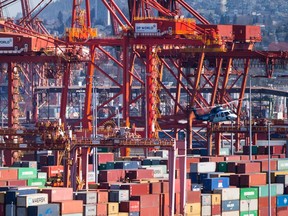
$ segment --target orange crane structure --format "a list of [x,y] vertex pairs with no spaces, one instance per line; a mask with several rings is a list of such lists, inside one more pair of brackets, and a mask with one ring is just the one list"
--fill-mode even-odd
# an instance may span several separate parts
[[[8,92],[7,99],[1,99],[1,109],[8,120],[7,127],[16,129],[21,126],[21,116],[35,123],[39,121],[39,111],[43,106],[47,106],[49,120],[49,106],[59,106],[59,117],[65,129],[69,126],[73,129],[82,128],[79,136],[90,135],[93,127],[96,127],[93,115],[92,90],[97,90],[97,110],[105,110],[112,106],[118,106],[118,113],[112,110],[96,120],[98,127],[116,119],[120,112],[122,116],[120,124],[126,128],[134,124],[145,129],[143,136],[149,139],[157,138],[160,130],[173,132],[172,138],[178,139],[178,132],[182,130],[187,134],[187,146],[192,149],[192,138],[207,143],[212,155],[212,145],[215,145],[215,154],[219,156],[221,139],[225,136],[221,130],[213,131],[211,123],[193,121],[193,116],[189,107],[205,108],[219,104],[224,104],[237,99],[237,104],[228,104],[238,116],[236,124],[240,124],[243,114],[241,110],[249,74],[271,78],[276,65],[286,65],[288,54],[284,52],[265,52],[255,50],[255,43],[261,42],[261,30],[259,26],[239,25],[225,25],[211,24],[194,9],[183,0],[151,0],[127,1],[128,14],[124,14],[115,0],[101,0],[110,13],[114,36],[100,37],[91,25],[90,0],[73,0],[71,27],[67,29],[65,37],[61,39],[51,36],[34,12],[38,15],[42,10],[30,9],[28,0],[22,0],[23,18],[17,23],[9,19],[0,20],[0,56],[1,70],[0,79],[2,88]],[[78,118],[67,118],[67,107],[81,104]],[[75,87],[73,83],[76,76],[75,71],[81,70],[85,75],[84,86]],[[241,88],[237,98],[232,98],[230,90],[237,86]],[[264,69],[261,73],[253,74],[249,69],[255,65]],[[239,148],[241,132],[237,131],[235,138],[237,150]],[[133,114],[131,109],[136,104],[139,112]],[[188,12],[190,18],[184,18],[182,11]],[[180,119],[188,119],[188,124],[180,123]],[[12,133],[9,139],[17,138],[18,134]],[[100,85],[103,80],[108,80],[109,84]],[[6,6],[2,1],[0,9]],[[205,130],[207,136],[200,132]],[[209,94],[208,98],[203,94]],[[80,100],[75,100],[80,96]]]

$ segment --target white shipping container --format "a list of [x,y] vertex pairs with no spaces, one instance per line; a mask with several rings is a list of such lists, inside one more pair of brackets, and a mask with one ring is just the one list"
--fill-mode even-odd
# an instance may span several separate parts
[[240,197],[240,193],[239,188],[223,188],[219,189],[215,189],[214,192],[216,194],[221,194],[222,199],[223,201],[230,200],[238,200]]
[[156,156],[158,156],[162,158],[167,159],[168,157],[168,150],[157,150],[156,152]]
[[199,162],[197,163],[191,163],[190,168],[190,172],[197,173],[204,173],[215,172],[216,170],[216,162]]
[[37,194],[20,195],[17,198],[17,206],[24,207],[35,206],[44,204],[48,204],[48,194],[44,193],[35,193]]
[[95,182],[95,172],[91,171],[89,173],[88,171],[87,177],[87,181],[90,182]]
[[240,211],[249,211],[258,210],[258,199],[252,199],[248,200],[240,200]]
[[96,211],[96,204],[89,204],[87,205],[83,205],[84,211],[84,215],[87,216],[93,216],[97,214]]
[[46,179],[47,181],[47,172],[38,172],[37,174],[37,178],[40,179]]
[[150,166],[142,166],[142,168],[146,168],[147,169],[152,170],[154,171],[153,176],[155,178],[163,178],[165,173],[166,175],[167,173],[167,166],[165,165],[150,165],[152,166],[148,165]]
[[202,206],[201,211],[201,215],[204,216],[210,216],[211,214],[211,206]]
[[201,202],[202,206],[211,206],[211,194],[201,194]]
[[284,184],[280,183],[274,183],[270,185],[276,185],[276,191],[277,195],[283,195],[284,193]]
[[239,211],[229,211],[225,212],[222,212],[222,216],[239,216],[240,215]]

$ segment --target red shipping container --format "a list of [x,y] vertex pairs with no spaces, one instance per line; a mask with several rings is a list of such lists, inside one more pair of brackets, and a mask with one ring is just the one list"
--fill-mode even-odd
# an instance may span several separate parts
[[169,206],[169,202],[170,196],[169,198],[169,193],[163,193],[161,194],[160,195],[160,207],[163,206],[167,206],[165,205]]
[[240,185],[243,187],[247,187],[261,185],[266,185],[266,173],[251,173],[249,174],[244,174],[240,176]]
[[148,208],[140,208],[140,216],[145,216],[156,215],[154,216],[159,215],[160,211],[159,212],[159,207],[150,207]]
[[229,156],[224,156],[224,161],[240,161],[240,155],[231,155]]
[[277,207],[276,212],[277,210],[277,216],[287,216],[288,214],[288,207],[286,206],[284,207]]
[[251,173],[260,172],[260,163],[258,162],[247,162],[243,163],[238,163],[237,166],[237,173]]
[[140,212],[142,208],[148,208],[152,207],[151,208],[155,207],[159,208],[160,198],[158,194],[146,194],[148,195],[133,196],[129,199],[132,200],[140,201],[139,202],[140,208]]
[[[269,200],[268,197],[259,197],[258,200],[258,207],[259,209],[263,207],[268,207]],[[272,207],[276,207],[276,203],[277,201],[276,196],[271,196],[271,205]]]
[[99,182],[113,182],[120,181],[124,179],[125,179],[125,170],[121,169],[117,169],[113,170],[100,170],[99,173]]
[[88,164],[88,170],[89,172],[93,172],[95,170],[93,168],[93,164]]
[[240,155],[241,162],[242,161],[249,161],[249,155]]
[[189,171],[190,171],[190,164],[192,163],[196,163],[200,162],[200,158],[198,157],[187,157],[186,164],[186,170]]
[[133,196],[137,196],[142,195],[149,194],[149,183],[139,183],[141,184],[137,183],[138,184],[132,183],[126,183],[128,184],[124,184],[120,186],[120,189],[124,189],[129,190],[130,197]]
[[257,160],[268,159],[268,155],[255,155],[255,159]]
[[174,206],[175,204],[175,210],[174,208],[175,211],[173,212],[177,215],[181,214],[180,213],[180,191],[179,193],[175,193],[175,202]]
[[108,162],[114,161],[114,154],[112,153],[98,153],[98,158],[97,156],[98,164],[102,164]]
[[58,187],[53,187],[51,188],[47,188],[41,189],[42,194],[43,193],[47,193],[48,195],[48,201],[51,202],[57,202],[67,200],[73,200],[73,190],[72,188]]
[[122,212],[139,212],[140,210],[140,206],[139,201],[134,201],[130,200],[132,201],[124,201],[120,202],[119,207],[119,211]]
[[187,191],[186,194],[186,202],[189,203],[200,203],[201,201],[201,191]]
[[165,180],[166,181],[161,182],[161,193],[169,193],[169,182]]
[[60,203],[60,213],[63,214],[68,214],[79,213],[83,213],[83,201],[81,200],[67,200],[63,201],[57,202]]
[[107,203],[108,201],[108,191],[106,190],[97,190],[97,202],[100,203]]
[[57,175],[61,175],[64,171],[64,166],[60,165],[56,166],[42,166],[41,169],[42,172],[46,172],[47,173],[47,177],[49,178],[52,177],[56,177]]
[[247,42],[251,41],[260,42],[261,40],[261,31],[260,26],[242,25],[233,25],[234,40],[236,41],[243,42]]
[[281,154],[287,152],[285,150],[285,146],[279,145],[281,146],[270,146],[270,152],[272,155]]
[[[261,165],[261,172],[269,171],[268,170],[268,160],[266,159],[267,160],[262,160],[260,161]],[[270,168],[272,169],[269,169],[273,171],[277,170],[277,161],[275,160],[270,160]]]
[[222,156],[218,157],[214,156],[216,157],[206,156],[201,156],[200,161],[203,162],[220,162],[224,161],[224,157],[220,157]]
[[0,181],[0,187],[7,186],[7,181]]
[[154,170],[150,169],[139,169],[137,170],[130,170],[126,172],[126,177],[129,177],[130,181],[131,180],[137,179],[138,180],[146,178],[146,179],[149,178],[154,178]]
[[[258,211],[258,216],[269,216],[268,209],[268,207],[261,207],[263,208],[259,208]],[[272,216],[276,216],[276,211],[277,213],[276,208],[277,207],[272,207],[271,210],[271,214]],[[287,211],[285,215],[286,216],[287,216]],[[279,216],[278,214],[277,216]]]
[[18,178],[18,170],[13,168],[6,168],[4,169],[0,169],[0,180],[17,180]]
[[164,206],[160,206],[160,215],[163,216],[170,216],[170,210],[168,205]]
[[212,205],[211,208],[211,214],[214,215],[221,215],[221,205]]
[[107,209],[107,203],[98,203],[97,202],[96,207],[97,216],[106,216],[108,215],[107,212],[108,214]]
[[161,182],[151,182],[149,185],[149,190],[150,194],[160,194],[161,192]]
[[6,185],[9,186],[27,186],[27,181],[25,180],[10,180],[6,182]]

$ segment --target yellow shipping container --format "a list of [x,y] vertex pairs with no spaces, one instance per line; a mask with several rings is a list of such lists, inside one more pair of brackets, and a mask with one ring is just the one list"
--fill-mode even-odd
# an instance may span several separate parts
[[201,213],[201,203],[187,203],[185,207],[185,212],[187,216],[190,215],[188,216],[193,215],[200,215]]
[[120,212],[119,211],[118,216],[129,216],[129,213],[124,212]]
[[115,202],[108,202],[107,207],[108,212],[109,216],[111,214],[117,214],[118,216],[119,210],[119,204]]
[[214,205],[221,205],[221,194],[212,194],[211,197],[211,204]]

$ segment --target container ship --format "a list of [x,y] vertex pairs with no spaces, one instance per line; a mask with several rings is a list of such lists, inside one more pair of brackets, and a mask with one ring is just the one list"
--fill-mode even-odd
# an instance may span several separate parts
[[[285,88],[285,68],[287,63],[288,53],[283,51],[259,51],[257,45],[262,40],[261,27],[256,25],[216,24],[211,23],[184,0],[158,1],[151,0],[126,2],[102,0],[103,10],[109,13],[113,35],[108,35],[92,26],[90,1],[73,0],[71,25],[60,38],[51,35],[37,15],[50,4],[43,1],[32,10],[28,0],[22,0],[23,17],[17,21],[3,17],[0,21],[0,112],[1,116],[0,141],[0,215],[11,216],[59,216],[136,216],[157,215],[161,216],[184,215],[261,216],[288,215],[287,109],[287,92]],[[128,15],[121,9],[123,5],[127,6]]]

